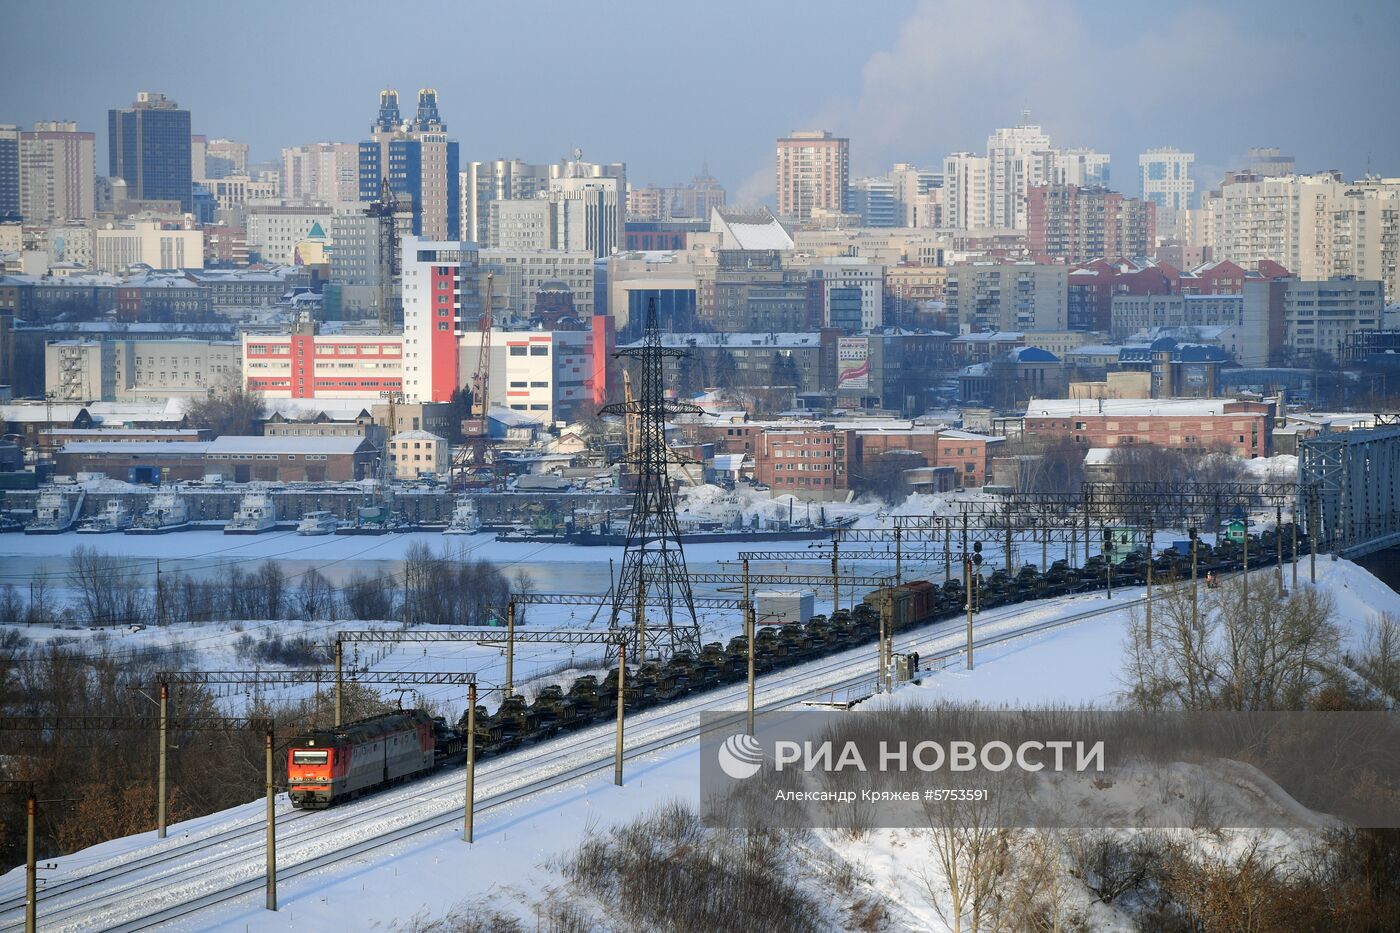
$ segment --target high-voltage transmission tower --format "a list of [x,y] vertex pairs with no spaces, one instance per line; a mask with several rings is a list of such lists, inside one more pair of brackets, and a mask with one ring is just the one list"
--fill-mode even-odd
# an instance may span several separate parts
[[[664,392],[664,361],[684,356],[686,351],[662,347],[653,298],[648,306],[644,339],[640,347],[621,350],[615,356],[638,360],[639,378],[634,399],[602,408],[601,413],[628,416],[636,423],[636,443],[621,461],[635,473],[635,489],[620,577],[613,593],[610,622],[612,629],[632,627],[644,654],[700,650],[699,624],[679,532],[674,498],[668,468],[673,457],[666,443],[665,426],[668,415],[703,413],[697,405],[666,399]],[[648,603],[664,610],[664,619],[646,619]],[[685,614],[677,620],[677,610]]]

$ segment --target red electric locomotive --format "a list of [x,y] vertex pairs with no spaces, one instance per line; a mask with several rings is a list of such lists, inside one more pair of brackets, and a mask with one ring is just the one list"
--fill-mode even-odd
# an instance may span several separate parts
[[383,714],[328,730],[303,735],[290,742],[287,765],[289,796],[295,808],[322,809],[370,790],[428,773],[435,767],[435,737],[433,720],[425,710],[408,710]]

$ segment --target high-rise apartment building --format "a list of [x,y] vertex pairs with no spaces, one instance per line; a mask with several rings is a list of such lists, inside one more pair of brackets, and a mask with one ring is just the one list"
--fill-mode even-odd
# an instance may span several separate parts
[[989,165],[988,159],[984,156],[965,152],[952,154],[944,159],[943,225],[956,230],[982,230],[991,227]]
[[1085,148],[1050,150],[1036,154],[1040,162],[1038,172],[1041,184],[1056,185],[1074,185],[1084,187],[1107,186],[1110,179],[1110,155]]
[[27,223],[46,223],[86,219],[95,212],[95,133],[78,131],[75,122],[38,122],[32,132],[21,132],[20,151],[21,175],[21,211]]
[[852,183],[848,198],[849,211],[859,215],[861,227],[899,227],[903,218],[903,212],[896,198],[895,184],[886,177],[858,179]]
[[280,174],[280,191],[282,199],[331,203],[349,203],[359,200],[359,150],[357,144],[330,142],[320,142],[282,150],[282,160]]
[[235,175],[248,176],[248,163],[249,147],[247,143],[242,143],[226,138],[216,138],[207,142],[205,148],[204,178],[222,178]]
[[501,159],[489,162],[474,161],[467,164],[460,173],[461,208],[460,227],[463,239],[483,245],[488,243],[488,230],[491,219],[491,202],[532,199],[548,188],[551,165],[526,163],[517,159]]
[[390,189],[394,194],[406,194],[413,200],[413,234],[440,241],[455,240],[459,237],[461,216],[458,143],[447,136],[447,127],[439,115],[436,90],[420,89],[415,119],[407,123],[402,120],[396,90],[381,91],[379,113],[371,129],[371,139],[359,143],[358,197],[362,202],[378,201],[382,181],[387,177]]
[[849,140],[826,131],[801,131],[776,141],[776,183],[778,215],[804,224],[816,209],[843,214],[847,211],[847,191],[849,183]]
[[611,255],[622,246],[626,215],[626,188],[625,165],[618,163],[606,165],[578,162],[566,162],[563,176],[551,178],[545,196],[555,207],[556,241],[551,248],[574,251],[587,251],[600,258]]
[[188,212],[193,209],[192,168],[190,114],[160,92],[139,92],[131,109],[108,111],[109,175],[125,180],[127,199],[138,201],[163,200],[178,201],[182,210]]
[[1192,172],[1194,154],[1171,148],[1155,148],[1139,155],[1140,197],[1156,205],[1156,223],[1158,235],[1179,240],[1186,240],[1188,216],[1195,187]]
[[1277,147],[1251,147],[1248,153],[1248,173],[1260,176],[1283,176],[1296,174],[1296,160],[1294,156],[1285,154]]
[[1154,148],[1139,155],[1140,196],[1144,200],[1153,202],[1159,210],[1182,211],[1189,209],[1195,188],[1192,172],[1195,157],[1193,153],[1185,152],[1172,148]]
[[14,222],[21,218],[20,171],[20,131],[16,125],[0,125],[0,221]]
[[627,194],[627,220],[635,221],[708,220],[712,207],[722,207],[726,202],[726,193],[719,181],[709,174],[706,168],[688,184],[668,186],[648,186],[629,190]]
[[1028,188],[1044,182],[1043,174],[1044,162],[1037,154],[1050,148],[1049,138],[1042,131],[1040,126],[1028,123],[1028,113],[1023,123],[1015,127],[996,129],[987,141],[988,182],[990,205],[990,226],[1000,229],[1025,229],[1027,224],[1025,198]]
[[1400,294],[1400,179],[1367,179],[1346,184],[1333,173],[1267,178],[1224,185],[1219,192],[1204,198],[1202,208],[1210,212],[1210,244],[1214,258],[1253,268],[1261,260],[1274,260],[1303,280],[1323,280],[1342,275],[1382,281],[1389,295]]
[[900,217],[897,225],[905,227],[933,227],[941,224],[941,215],[941,200],[943,177],[939,172],[920,169],[908,163],[896,163],[886,177],[893,187],[895,200]]
[[976,264],[951,265],[947,271],[944,298],[950,322],[955,322],[961,333],[994,331],[1013,332],[1042,331],[1063,331],[1067,329],[1067,266],[1023,263]]
[[[489,247],[586,251],[599,258],[610,255],[622,247],[626,213],[626,163],[599,164],[574,160],[543,166],[499,162],[494,165],[503,171],[487,170],[480,162],[462,176],[478,199],[492,188],[514,192],[516,197],[494,199],[485,203],[485,217],[481,216],[482,201],[463,207],[463,214]],[[547,178],[541,179],[541,168],[548,171]]]
[[1084,263],[1096,258],[1143,257],[1150,255],[1155,244],[1154,206],[1152,202],[1129,198],[1102,187],[1083,187],[1072,185],[1033,186],[1028,193],[1028,245],[1036,262]]
[[942,226],[960,230],[1026,230],[1028,225],[1027,200],[1030,188],[1048,185],[1091,187],[1106,186],[1110,176],[1108,155],[1089,149],[1054,149],[1040,126],[1030,123],[1028,111],[1020,125],[996,129],[988,138],[985,157],[969,153],[956,153],[945,159],[942,201]]

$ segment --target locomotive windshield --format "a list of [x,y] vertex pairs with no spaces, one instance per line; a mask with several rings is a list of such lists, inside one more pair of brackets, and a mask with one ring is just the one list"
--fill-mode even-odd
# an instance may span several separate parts
[[293,763],[299,765],[308,765],[325,764],[328,760],[328,751],[311,751],[295,750],[292,754]]

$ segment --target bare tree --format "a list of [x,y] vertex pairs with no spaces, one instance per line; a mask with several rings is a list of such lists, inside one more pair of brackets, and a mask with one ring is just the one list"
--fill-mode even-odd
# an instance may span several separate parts
[[52,611],[51,604],[52,590],[48,571],[42,567],[31,573],[28,586],[29,594],[26,621],[28,625],[45,625],[50,623],[57,614]]
[[[537,590],[535,578],[524,568],[518,568],[511,578],[510,591],[512,596],[533,594]],[[517,603],[515,623],[523,626],[526,621],[526,611],[529,604],[525,602]]]
[[7,583],[0,587],[0,625],[7,626],[16,626],[25,620],[26,607],[23,599],[14,585]]
[[299,617],[305,620],[336,620],[339,600],[335,587],[315,568],[303,575],[296,592],[295,601]]
[[71,572],[77,594],[77,610],[84,624],[103,627],[146,621],[150,608],[145,588],[135,577],[134,572],[117,557],[101,553],[84,544],[73,551],[71,559]]
[[1127,667],[1128,693],[1133,704],[1143,709],[1236,710],[1281,710],[1306,708],[1311,698],[1328,683],[1338,663],[1340,634],[1333,620],[1334,605],[1328,593],[1314,587],[1301,587],[1285,598],[1276,588],[1255,585],[1246,605],[1242,580],[1230,579],[1202,596],[1198,611],[1193,611],[1191,585],[1184,582],[1160,588],[1154,603],[1153,643],[1147,646],[1144,618],[1135,609],[1130,620]]
[[257,432],[265,415],[266,409],[262,395],[247,388],[239,375],[231,374],[214,389],[209,396],[193,400],[185,413],[191,426],[207,428],[216,436],[227,435],[251,435]]
[[1400,620],[1388,613],[1379,615],[1369,623],[1361,656],[1356,662],[1355,667],[1368,682],[1392,704],[1400,703]]
[[975,803],[925,803],[931,851],[936,872],[925,870],[922,878],[931,904],[953,933],[981,933],[999,928],[999,888],[1010,862],[1011,831],[997,825],[995,809],[998,805],[994,799]]

